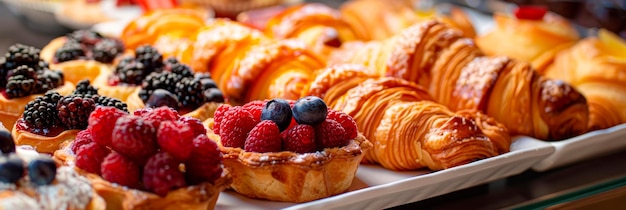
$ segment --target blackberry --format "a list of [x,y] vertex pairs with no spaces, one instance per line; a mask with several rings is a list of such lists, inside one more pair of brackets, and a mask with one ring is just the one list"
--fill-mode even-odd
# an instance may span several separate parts
[[36,94],[44,93],[50,90],[58,87],[63,85],[64,83],[64,79],[63,72],[55,70],[44,70],[46,71],[42,71],[39,75],[38,73],[37,76],[35,91]]
[[95,44],[92,53],[94,60],[104,63],[112,63],[116,56],[124,52],[124,48],[123,44],[119,41],[114,39],[107,39],[105,38]]
[[66,41],[60,48],[56,50],[55,55],[55,62],[63,62],[67,61],[80,59],[80,58],[85,56],[86,54],[81,45],[81,44],[76,41]]
[[176,58],[172,57],[170,57],[164,61],[164,65],[165,65],[164,69],[173,73],[178,74],[178,80],[180,80],[183,78],[189,78],[194,76],[193,72],[190,67],[186,65],[179,62]]
[[114,107],[128,113],[127,104],[118,99],[105,96],[95,95],[93,95],[92,98],[98,106],[105,106]]
[[35,100],[31,101],[25,106],[25,110],[23,114],[24,120],[31,126],[42,129],[43,128],[49,128],[53,126],[58,121],[57,114],[57,103],[62,97],[58,92],[51,91],[41,96],[36,97]]
[[[40,50],[33,47],[20,44],[16,44],[9,47],[8,52],[4,56],[0,57],[0,86],[4,87],[8,81],[6,79],[8,72],[22,65],[26,65],[38,69],[42,64],[39,55]],[[44,61],[43,64],[47,65]]]
[[70,94],[72,95],[65,96],[59,100],[56,106],[58,112],[58,116],[61,122],[66,125],[70,129],[86,129],[88,124],[88,120],[89,116],[96,106],[95,101],[90,97],[92,96],[87,97],[86,95],[78,94]]
[[15,76],[20,75],[24,76],[28,78],[36,78],[37,73],[34,68],[30,67],[26,65],[21,65],[14,69],[8,71],[6,77],[8,79],[11,77]]
[[31,95],[34,91],[35,93],[36,83],[35,79],[26,77],[27,76],[21,75],[16,75],[9,78],[6,85],[6,94],[8,98],[17,98],[26,96]]
[[219,89],[215,88],[208,88],[210,89],[206,89],[203,91],[203,95],[206,102],[216,102],[221,103],[225,101],[223,94]]
[[73,93],[75,94],[92,95],[97,95],[99,90],[91,85],[89,80],[85,79],[86,80],[82,80],[77,83],[76,88]]
[[69,40],[76,41],[82,44],[84,44],[88,46],[92,46],[94,45],[102,39],[103,39],[103,36],[96,32],[91,30],[78,30],[73,32],[66,35],[66,36]]
[[140,85],[144,77],[149,73],[142,63],[133,61],[131,61],[127,63],[126,62],[118,64],[115,70],[115,76],[117,76],[118,77],[119,81],[127,84]]
[[145,103],[156,89],[163,89],[174,93],[176,87],[176,83],[178,79],[177,75],[170,72],[162,72],[158,73],[154,72],[149,75],[142,82],[142,87],[138,94],[141,100]]
[[160,72],[164,66],[163,62],[163,58],[162,54],[157,51],[157,49],[151,46],[147,45],[144,45],[137,48],[136,47],[135,56],[135,60],[143,64],[145,68],[146,69],[151,72],[156,71],[156,72]]
[[195,108],[199,106],[205,102],[204,99],[202,85],[200,81],[196,79],[190,78],[186,78],[176,83],[176,88],[174,92],[178,94],[178,99],[182,106],[188,108]]

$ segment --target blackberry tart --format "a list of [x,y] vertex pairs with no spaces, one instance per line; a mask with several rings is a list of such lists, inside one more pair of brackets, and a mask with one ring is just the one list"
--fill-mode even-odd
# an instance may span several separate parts
[[28,102],[50,90],[56,91],[63,95],[68,94],[73,90],[73,83],[65,81],[65,75],[60,71],[50,69],[48,63],[44,61],[40,58],[40,50],[34,47],[20,44],[16,44],[9,47],[8,52],[0,58],[0,121],[7,127],[12,127],[15,122],[24,111],[24,107]]
[[43,95],[35,97],[33,100],[27,103],[22,115],[16,122],[12,130],[12,134],[15,138],[16,145],[29,145],[35,148],[38,152],[47,153],[52,153],[73,140],[80,131],[87,129],[89,115],[98,106],[107,106],[114,107],[128,113],[126,104],[119,100],[104,96],[98,95],[98,89],[90,85],[89,80],[83,80],[78,83],[75,89],[71,94],[64,96],[54,91],[47,92]]

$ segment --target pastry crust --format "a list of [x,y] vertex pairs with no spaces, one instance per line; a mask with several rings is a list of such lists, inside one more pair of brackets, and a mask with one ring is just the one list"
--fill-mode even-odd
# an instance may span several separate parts
[[81,131],[77,129],[66,130],[54,136],[45,136],[32,133],[26,130],[18,129],[17,123],[22,123],[20,119],[12,129],[12,135],[17,146],[18,145],[29,145],[33,147],[37,152],[51,154],[73,141],[78,133]]
[[[2,94],[0,94],[0,120],[6,128],[12,128],[24,111],[27,103],[33,100],[38,96],[40,96],[43,94],[35,94],[19,98],[8,99]],[[67,95],[71,93],[75,89],[75,85],[71,82],[65,81],[64,85],[52,90],[57,92],[62,95]]]

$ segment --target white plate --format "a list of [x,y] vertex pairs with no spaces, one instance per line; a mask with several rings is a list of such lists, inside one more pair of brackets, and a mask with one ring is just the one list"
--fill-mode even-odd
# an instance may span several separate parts
[[533,166],[532,169],[536,171],[544,171],[587,159],[610,154],[622,150],[626,150],[626,124],[622,124],[607,129],[599,130],[587,133],[579,136],[564,140],[549,143],[555,147],[555,152],[542,161]]
[[320,200],[299,204],[253,199],[242,196],[231,190],[222,193],[218,199],[216,209],[340,209],[382,209],[422,200],[485,183],[498,179],[521,173],[554,152],[554,147],[545,142],[526,137],[518,137],[511,147],[511,152],[502,155],[453,168],[434,172],[425,170],[404,172],[392,171],[373,165],[361,165],[358,170],[354,181],[348,192]]

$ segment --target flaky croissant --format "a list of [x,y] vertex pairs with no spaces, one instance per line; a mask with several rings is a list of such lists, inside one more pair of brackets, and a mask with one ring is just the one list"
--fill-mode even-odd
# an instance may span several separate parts
[[536,73],[528,63],[514,60],[506,57],[487,57],[476,47],[471,39],[463,37],[461,32],[437,21],[429,21],[415,25],[388,39],[365,43],[347,44],[333,55],[328,63],[353,63],[362,64],[376,70],[377,74],[401,78],[424,86],[436,101],[454,110],[479,110],[507,126],[512,135],[526,135],[541,139],[550,140],[564,139],[587,131],[588,109],[585,97],[568,84],[561,81],[548,79]]
[[426,167],[432,170],[444,169],[468,163],[475,160],[482,159],[508,152],[511,143],[511,139],[506,128],[501,124],[479,112],[471,111],[454,112],[442,105],[434,102],[426,90],[415,84],[399,78],[370,76],[363,72],[364,68],[354,65],[338,65],[321,70],[305,94],[322,96],[327,103],[334,109],[343,111],[352,116],[357,124],[359,131],[373,143],[374,148],[367,153],[364,159],[365,162],[381,164],[383,167],[395,170],[411,170]]

